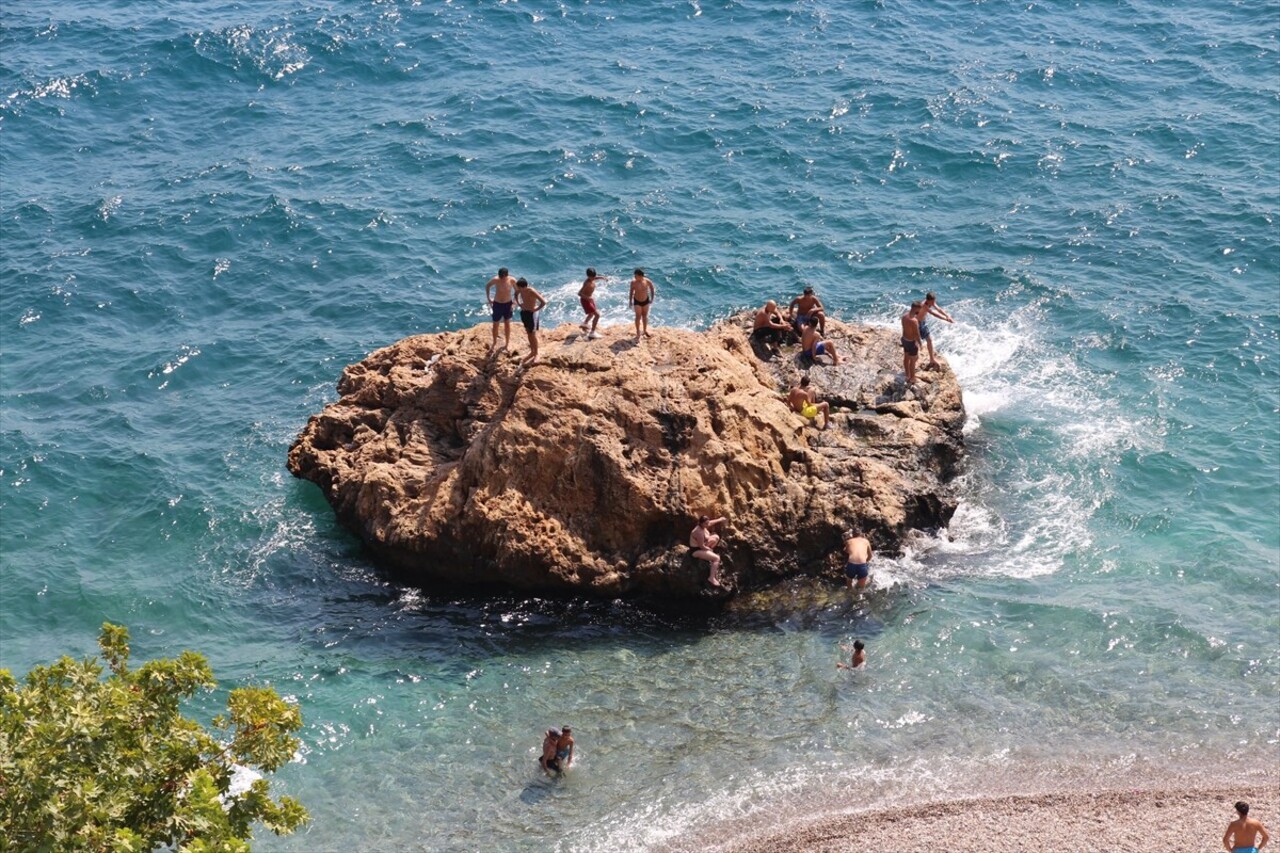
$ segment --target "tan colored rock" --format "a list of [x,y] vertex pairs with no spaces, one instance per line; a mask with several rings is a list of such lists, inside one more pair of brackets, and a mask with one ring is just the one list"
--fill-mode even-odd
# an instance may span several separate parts
[[341,522],[360,536],[378,560],[420,585],[458,582],[554,593],[687,599],[701,596],[706,565],[687,556],[684,545],[699,513],[726,515],[726,575],[736,587],[757,587],[794,574],[834,571],[843,528],[862,525],[880,550],[894,551],[909,529],[944,526],[956,506],[949,486],[962,454],[963,405],[954,377],[944,364],[904,398],[897,336],[887,330],[828,323],[828,333],[847,356],[839,367],[812,366],[812,384],[833,406],[831,429],[822,431],[789,410],[781,396],[802,371],[794,350],[767,363],[749,346],[744,317],[735,317],[703,333],[661,328],[639,345],[626,327],[609,328],[602,340],[587,341],[573,325],[542,332],[541,363],[520,370],[525,341],[516,329],[521,352],[488,355],[489,327],[410,337],[346,368],[338,385],[340,399],[312,418],[289,452],[289,469],[321,487]]

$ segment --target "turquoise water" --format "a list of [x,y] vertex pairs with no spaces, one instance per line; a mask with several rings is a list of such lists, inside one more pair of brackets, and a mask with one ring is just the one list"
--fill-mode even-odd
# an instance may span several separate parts
[[[278,779],[316,818],[305,834],[261,841],[267,850],[616,850],[715,843],[748,826],[951,791],[1082,779],[1241,778],[1280,759],[1280,89],[1276,73],[1280,4],[955,2],[454,2],[3,4],[0,24],[0,664],[20,672],[65,652],[89,653],[103,619],[130,625],[139,657],[202,649],[225,685],[266,681],[302,703],[304,749]],[[680,625],[621,604],[454,600],[389,584],[334,521],[320,493],[284,471],[285,451],[307,417],[332,398],[341,367],[402,336],[480,322],[483,281],[504,264],[554,298],[548,321],[576,319],[576,283],[587,264],[614,275],[600,296],[606,323],[628,323],[621,281],[638,264],[658,283],[654,322],[695,328],[809,282],[841,318],[890,325],[905,302],[931,289],[958,321],[935,336],[965,386],[971,456],[952,528],[912,540],[900,558],[878,562],[878,592],[856,601],[837,589],[791,589],[759,615]],[[541,728],[569,722],[579,737],[581,766],[561,785],[546,785],[532,772]],[[836,673],[839,643],[867,639],[868,671]]]

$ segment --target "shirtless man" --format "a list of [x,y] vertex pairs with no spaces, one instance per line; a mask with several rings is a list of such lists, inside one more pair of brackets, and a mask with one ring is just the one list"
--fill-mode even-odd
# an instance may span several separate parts
[[555,758],[558,763],[560,772],[567,770],[572,763],[574,755],[575,742],[571,735],[571,727],[567,726],[563,726],[558,740],[556,746],[556,753]]
[[546,303],[542,296],[530,286],[525,279],[521,278],[516,283],[516,292],[515,297],[520,309],[520,318],[527,332],[531,351],[529,355],[521,361],[521,366],[526,367],[533,364],[537,359],[538,353],[538,341],[537,336],[538,318],[537,313],[545,307]]
[[830,355],[832,359],[832,365],[838,365],[840,360],[835,347],[831,341],[821,339],[815,325],[811,322],[807,322],[800,325],[801,337],[802,355],[816,362],[818,357],[824,355]]
[[722,517],[711,519],[703,514],[699,519],[698,523],[691,533],[689,543],[694,558],[705,560],[710,564],[708,584],[718,588],[722,586],[719,580],[719,570],[721,559],[714,551],[722,538],[711,531],[713,527],[723,523],[726,519]]
[[801,296],[795,298],[790,304],[788,313],[792,318],[797,330],[803,324],[807,322],[816,324],[821,334],[825,335],[825,313],[823,303],[815,296],[813,287],[806,286]]
[[509,275],[507,268],[503,267],[498,270],[498,275],[489,280],[486,286],[486,300],[491,310],[493,325],[492,329],[493,341],[490,349],[491,353],[497,349],[498,325],[500,321],[504,323],[505,347],[510,347],[510,327],[516,279]]
[[650,307],[655,298],[656,292],[653,282],[645,276],[643,268],[636,268],[630,286],[629,301],[635,312],[635,322],[637,341],[644,337],[651,337],[648,328],[648,320]]
[[852,670],[862,667],[865,663],[866,658],[864,641],[856,640],[851,647],[842,645],[841,650],[852,652],[850,663],[847,665],[843,663],[838,663],[836,668]]
[[929,357],[928,368],[934,368],[938,366],[936,359],[930,331],[927,324],[927,319],[930,315],[949,323],[954,323],[953,318],[937,305],[936,295],[932,292],[928,292],[920,309],[916,314],[920,337],[927,346]]
[[783,321],[778,311],[777,303],[773,300],[768,300],[755,316],[753,325],[752,338],[759,340],[767,346],[771,353],[776,355],[780,353],[780,345],[790,331],[791,327]]
[[1261,822],[1255,818],[1248,818],[1249,806],[1246,802],[1236,802],[1235,807],[1239,817],[1229,824],[1222,839],[1223,848],[1231,853],[1258,853],[1269,841],[1269,834]]
[[539,764],[547,775],[560,772],[562,768],[556,754],[558,742],[561,736],[560,730],[553,728],[547,730],[542,747],[542,754],[539,759]]
[[923,304],[917,301],[912,303],[909,309],[901,317],[902,334],[901,342],[904,352],[903,362],[907,385],[914,384],[916,376],[915,369],[919,354],[920,338],[919,323],[917,316]]
[[598,323],[601,317],[593,298],[597,279],[604,278],[596,274],[594,268],[587,268],[586,273],[586,278],[578,293],[582,307],[586,315],[586,319],[580,326],[589,339],[597,339],[601,337],[596,331]]
[[830,407],[828,402],[817,402],[815,393],[810,387],[810,379],[807,375],[801,379],[799,386],[792,388],[787,397],[787,401],[791,409],[809,420],[815,420],[820,412],[823,417],[823,423],[821,429],[825,430],[829,425],[829,415]]
[[847,588],[851,589],[855,588],[860,589],[866,587],[869,581],[869,563],[873,555],[871,544],[857,529],[846,531],[844,538],[844,544],[846,555],[846,564],[844,569]]

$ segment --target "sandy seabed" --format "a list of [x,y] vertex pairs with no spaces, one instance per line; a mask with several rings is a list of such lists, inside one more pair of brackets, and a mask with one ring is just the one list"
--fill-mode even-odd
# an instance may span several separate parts
[[702,845],[699,850],[725,853],[785,853],[792,851],[944,851],[951,853],[994,853],[1002,851],[1053,853],[1184,853],[1222,850],[1221,837],[1233,817],[1236,800],[1250,802],[1250,816],[1260,819],[1274,835],[1280,835],[1280,782],[1231,787],[1051,793],[947,800],[920,804],[897,810],[881,810],[797,820],[722,842]]

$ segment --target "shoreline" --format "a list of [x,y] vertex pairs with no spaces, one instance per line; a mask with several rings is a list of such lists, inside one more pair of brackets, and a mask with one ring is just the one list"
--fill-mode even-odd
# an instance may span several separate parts
[[1093,791],[1067,790],[967,797],[948,796],[905,803],[899,808],[823,814],[760,826],[723,825],[732,835],[711,841],[701,830],[683,842],[658,848],[671,851],[696,850],[723,853],[788,853],[817,851],[946,850],[952,853],[977,853],[1001,849],[1025,849],[1063,853],[1091,850],[1125,853],[1219,850],[1226,825],[1235,817],[1234,804],[1238,799],[1251,803],[1251,816],[1259,818],[1274,834],[1280,834],[1280,778],[1255,779],[1243,784],[1213,783],[1133,789],[1106,786]]

